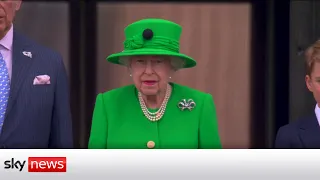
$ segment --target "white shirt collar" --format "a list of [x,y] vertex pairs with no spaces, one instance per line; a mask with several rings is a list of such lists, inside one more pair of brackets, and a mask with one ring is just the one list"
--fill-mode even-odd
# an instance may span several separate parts
[[315,111],[315,113],[320,127],[320,109],[318,105],[319,104],[316,104]]

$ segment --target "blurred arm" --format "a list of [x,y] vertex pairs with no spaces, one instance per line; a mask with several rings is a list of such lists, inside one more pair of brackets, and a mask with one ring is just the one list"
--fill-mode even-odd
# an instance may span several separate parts
[[70,108],[69,93],[69,88],[67,74],[61,56],[58,56],[58,67],[57,78],[55,86],[55,96],[53,108],[53,113],[51,129],[50,135],[49,148],[57,148],[62,149],[66,148],[69,149],[73,148],[73,138],[71,112]]
[[200,118],[199,133],[199,149],[218,149],[222,148],[220,140],[220,138],[218,130],[218,124],[217,120],[216,109],[211,95],[207,94],[204,101],[202,108],[203,111]]
[[102,94],[99,94],[96,99],[96,102],[93,114],[92,122],[91,131],[90,135],[88,148],[91,149],[106,149],[107,147],[107,118],[105,110],[105,106]]

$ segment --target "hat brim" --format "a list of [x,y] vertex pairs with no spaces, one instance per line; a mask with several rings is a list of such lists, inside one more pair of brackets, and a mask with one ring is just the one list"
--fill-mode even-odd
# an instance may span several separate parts
[[159,55],[170,56],[178,58],[184,61],[184,66],[181,68],[190,68],[196,66],[196,61],[192,58],[184,54],[178,53],[177,53],[170,51],[154,49],[150,49],[142,48],[144,49],[127,50],[119,53],[113,54],[109,56],[105,59],[108,59],[106,60],[112,63],[122,65],[120,61],[118,60],[122,57],[134,56],[149,55]]

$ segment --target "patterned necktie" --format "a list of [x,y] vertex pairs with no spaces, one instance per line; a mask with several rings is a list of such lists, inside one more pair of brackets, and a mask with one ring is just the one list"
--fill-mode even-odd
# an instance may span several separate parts
[[10,89],[10,82],[9,75],[5,60],[4,59],[1,53],[0,54],[0,132],[1,132],[4,121],[6,110],[8,102],[9,95]]

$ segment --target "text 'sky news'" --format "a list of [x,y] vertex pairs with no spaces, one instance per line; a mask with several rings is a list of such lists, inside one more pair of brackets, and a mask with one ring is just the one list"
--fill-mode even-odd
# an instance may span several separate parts
[[25,166],[29,167],[28,168],[28,172],[66,172],[67,170],[67,158],[65,157],[30,157],[29,156],[28,161],[24,160],[19,160],[15,158],[12,158],[4,161],[4,169],[9,169],[16,170],[20,172],[24,170]]

